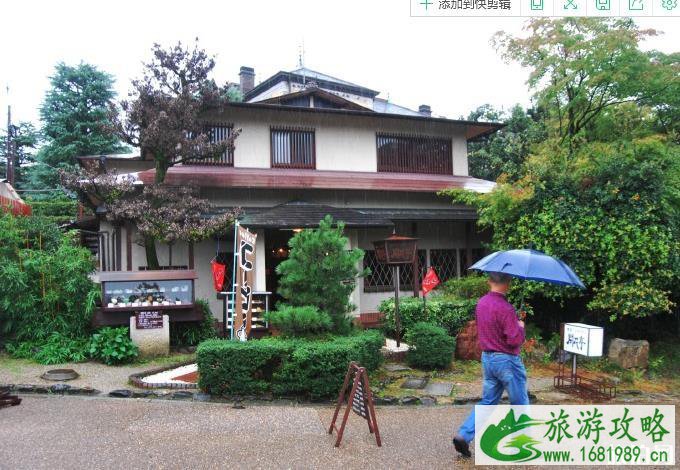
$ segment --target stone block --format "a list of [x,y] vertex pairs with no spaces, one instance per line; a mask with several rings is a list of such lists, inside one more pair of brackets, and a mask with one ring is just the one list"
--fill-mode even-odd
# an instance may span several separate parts
[[135,316],[130,317],[130,337],[132,342],[138,347],[140,357],[145,357],[164,356],[169,354],[170,348],[170,340],[169,315],[163,315],[163,328],[141,329],[136,328]]
[[649,349],[649,343],[645,340],[630,340],[613,338],[609,345],[608,357],[610,361],[625,369],[638,368],[646,369],[648,367]]

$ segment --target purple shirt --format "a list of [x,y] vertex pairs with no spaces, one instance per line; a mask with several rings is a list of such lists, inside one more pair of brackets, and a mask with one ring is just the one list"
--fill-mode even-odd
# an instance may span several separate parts
[[524,329],[518,323],[518,318],[514,308],[506,299],[504,295],[496,292],[489,292],[478,301],[475,311],[479,345],[482,351],[495,351],[519,356],[521,346],[525,339]]

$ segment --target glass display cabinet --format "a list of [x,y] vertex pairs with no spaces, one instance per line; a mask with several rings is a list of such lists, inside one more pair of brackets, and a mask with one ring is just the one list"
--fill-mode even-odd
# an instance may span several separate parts
[[102,291],[102,306],[95,315],[94,320],[95,325],[104,325],[127,324],[130,316],[139,311],[157,311],[170,316],[170,321],[189,321],[201,319],[201,313],[196,311],[194,303],[194,283],[197,276],[194,270],[162,270],[150,271],[117,271],[101,272],[99,277]]

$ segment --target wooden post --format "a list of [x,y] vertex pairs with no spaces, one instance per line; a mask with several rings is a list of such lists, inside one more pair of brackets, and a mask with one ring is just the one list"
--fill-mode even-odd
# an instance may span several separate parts
[[399,265],[395,265],[393,271],[394,278],[395,294],[395,314],[396,336],[396,345],[398,349],[400,346],[400,339],[401,325],[399,307],[399,295],[400,273],[400,269]]

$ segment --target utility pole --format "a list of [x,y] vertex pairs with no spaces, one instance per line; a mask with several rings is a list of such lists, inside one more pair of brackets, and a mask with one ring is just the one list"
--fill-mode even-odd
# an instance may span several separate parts
[[[11,121],[11,106],[12,105],[8,104],[7,117],[7,125],[6,148],[6,178],[10,185],[14,186],[15,181],[14,160],[13,143],[14,145],[13,132],[13,127]],[[9,86],[6,86],[7,95],[9,99]]]

